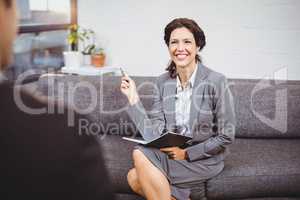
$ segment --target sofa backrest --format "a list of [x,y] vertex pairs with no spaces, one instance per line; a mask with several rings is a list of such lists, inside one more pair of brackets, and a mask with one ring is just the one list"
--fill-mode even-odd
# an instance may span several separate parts
[[236,133],[237,137],[262,138],[300,138],[300,81],[259,80],[239,79],[231,79],[228,81],[232,84],[231,88],[235,102],[235,109],[237,121],[237,131]]
[[[237,123],[236,130],[236,137],[253,138],[300,138],[300,81],[259,80],[241,79],[229,79],[230,87],[234,98]],[[90,125],[89,128],[95,129],[95,133],[116,134],[129,136],[135,134],[136,130],[126,112],[128,104],[127,100],[124,95],[120,92],[120,77],[104,76],[99,77],[93,76],[86,76],[61,75],[57,76],[42,76],[38,82],[40,91],[45,95],[59,99],[69,104],[72,102],[79,108],[84,110],[90,106],[90,111],[86,110]],[[135,80],[143,104],[146,110],[149,110],[153,102],[151,95],[154,89],[153,84],[157,78],[154,77],[131,77]],[[92,95],[90,91],[96,91]]]

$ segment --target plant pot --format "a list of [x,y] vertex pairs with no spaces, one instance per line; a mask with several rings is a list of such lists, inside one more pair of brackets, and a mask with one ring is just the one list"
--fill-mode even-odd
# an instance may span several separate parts
[[64,65],[69,68],[79,68],[82,64],[82,54],[80,52],[76,51],[65,51],[64,53],[63,51],[64,59]]
[[94,54],[90,57],[92,58],[91,60],[91,64],[95,66],[96,67],[103,67],[105,63],[105,54]]

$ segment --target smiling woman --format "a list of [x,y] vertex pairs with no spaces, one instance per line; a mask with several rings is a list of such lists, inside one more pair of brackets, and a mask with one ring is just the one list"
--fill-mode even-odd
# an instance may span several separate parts
[[[158,77],[153,96],[153,104],[148,115],[141,103],[134,80],[127,76],[123,76],[120,89],[127,97],[130,105],[127,111],[129,115],[146,141],[150,141],[162,134],[165,129],[192,137],[192,142],[181,146],[158,149],[141,146],[137,146],[133,153],[134,166],[128,173],[127,179],[132,190],[148,199],[167,199],[186,200],[193,196],[193,190],[198,187],[197,191],[203,198],[205,191],[204,184],[206,180],[215,176],[221,172],[224,166],[224,159],[228,152],[227,146],[233,142],[235,131],[235,118],[232,95],[228,88],[226,78],[221,74],[213,71],[202,64],[198,52],[206,45],[205,36],[202,30],[195,21],[185,18],[173,19],[166,27],[164,39],[169,51],[171,62],[167,68],[167,72]],[[186,126],[184,133],[177,131]]]
[[[164,39],[167,46],[169,47],[169,51],[175,50],[173,49],[177,47],[178,47],[178,43],[180,42],[184,42],[185,45],[197,47],[195,54],[193,55],[196,60],[197,61],[201,63],[201,61],[200,57],[197,53],[197,52],[202,50],[206,44],[206,40],[205,35],[203,31],[193,20],[189,20],[184,18],[179,18],[174,20],[166,26]],[[176,64],[174,60],[172,59],[169,66],[168,66],[166,70],[169,71],[171,77],[175,78],[176,76]],[[178,41],[178,39],[176,38],[172,38],[172,36],[174,37],[174,34],[180,34],[180,33],[184,34],[189,38],[181,38],[185,40],[183,41]],[[182,28],[183,31],[179,31],[174,29],[179,29],[177,28]],[[171,56],[173,55],[170,51],[171,58],[175,58]],[[175,30],[174,32],[172,31]],[[169,40],[172,39],[171,41]]]

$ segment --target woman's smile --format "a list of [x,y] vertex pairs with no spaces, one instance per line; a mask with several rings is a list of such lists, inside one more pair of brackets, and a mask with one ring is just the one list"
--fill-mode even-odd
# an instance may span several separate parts
[[197,53],[199,49],[196,45],[196,43],[193,35],[190,30],[184,27],[183,27],[175,29],[172,33],[171,33],[169,45],[169,51],[171,58],[175,64],[178,69],[178,67],[183,68],[193,68],[196,62],[195,58]]
[[189,57],[189,53],[176,53],[175,55],[178,60],[181,61],[185,60],[187,57],[188,55]]

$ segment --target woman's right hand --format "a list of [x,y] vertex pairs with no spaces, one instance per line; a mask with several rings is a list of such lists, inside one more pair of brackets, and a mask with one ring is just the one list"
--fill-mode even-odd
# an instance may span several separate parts
[[130,105],[133,105],[139,101],[139,97],[137,91],[135,82],[127,75],[126,75],[122,77],[121,82],[120,89],[122,93],[126,96],[128,100]]

